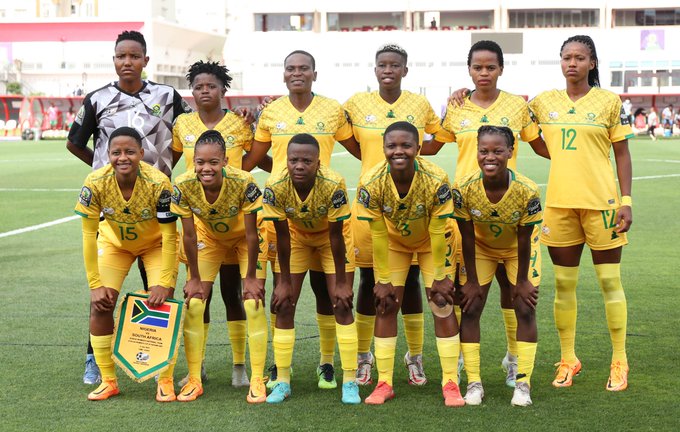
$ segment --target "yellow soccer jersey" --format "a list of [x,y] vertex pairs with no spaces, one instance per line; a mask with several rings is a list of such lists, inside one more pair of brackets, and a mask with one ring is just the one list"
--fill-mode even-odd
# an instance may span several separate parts
[[223,169],[223,179],[221,191],[215,202],[211,204],[206,200],[202,185],[194,172],[187,172],[179,176],[175,181],[172,198],[171,209],[172,213],[183,218],[195,217],[197,232],[209,238],[216,240],[229,240],[245,236],[244,214],[256,213],[262,209],[261,191],[250,173],[228,166]]
[[[526,142],[530,142],[539,137],[539,128],[532,120],[528,104],[522,97],[501,91],[495,102],[487,108],[483,108],[473,103],[469,97],[465,99],[463,106],[459,107],[449,104],[442,124],[442,128],[436,135],[436,139],[441,142],[456,142],[459,149],[456,167],[455,180],[459,180],[468,175],[478,170],[477,155],[477,130],[483,125],[506,126],[510,128],[516,136]],[[514,147],[513,156],[508,162],[508,167],[516,170],[517,156],[519,146],[517,142]]]
[[501,257],[512,257],[517,256],[517,226],[535,225],[542,223],[542,213],[539,190],[536,184],[525,176],[510,170],[511,181],[507,191],[498,203],[493,204],[488,200],[483,183],[483,174],[479,171],[465,177],[459,182],[454,183],[453,189],[454,217],[460,220],[473,221],[475,230],[475,238],[476,244],[492,250]]
[[390,248],[396,251],[407,252],[427,252],[431,250],[429,230],[428,230],[431,218],[447,218],[453,215],[452,195],[447,175],[443,169],[421,157],[415,159],[416,171],[408,194],[401,199],[391,177],[389,164],[385,161],[368,171],[361,179],[358,187],[356,211],[358,219],[371,221],[384,217],[388,230]]
[[328,227],[328,222],[335,222],[349,219],[350,211],[344,178],[326,166],[321,165],[317,173],[314,187],[307,198],[303,202],[299,197],[289,176],[287,168],[272,174],[266,184],[263,197],[264,215],[264,220],[280,221],[288,219],[291,223],[290,227],[303,234],[315,234],[326,231]]
[[132,196],[126,202],[115,178],[115,171],[110,164],[94,171],[88,175],[82,188],[75,212],[83,217],[99,219],[102,212],[105,219],[99,226],[99,238],[119,248],[136,254],[150,247],[160,244],[161,238],[159,223],[174,223],[176,218],[170,211],[171,192],[172,188],[169,178],[161,171],[141,161]]
[[546,196],[546,206],[553,207],[605,210],[618,208],[619,200],[610,155],[612,143],[632,138],[633,134],[619,96],[609,91],[593,86],[588,93],[575,102],[570,99],[564,90],[553,90],[542,93],[530,102],[531,109],[540,126],[551,157],[551,163]]
[[352,129],[348,122],[342,107],[337,101],[315,94],[309,107],[303,112],[299,112],[291,103],[288,96],[284,96],[269,104],[261,113],[255,135],[255,139],[261,142],[271,142],[271,147],[273,163],[272,172],[278,172],[286,166],[287,156],[287,145],[292,136],[301,133],[307,133],[312,135],[318,140],[320,147],[320,160],[323,165],[330,166],[330,159],[336,141],[342,141],[352,136]]
[[427,99],[421,95],[417,95],[407,91],[403,91],[395,103],[390,104],[381,97],[378,91],[368,93],[356,93],[343,105],[351,122],[355,138],[359,142],[361,149],[362,164],[361,175],[365,174],[368,170],[385,160],[383,148],[383,137],[385,129],[391,124],[397,121],[407,121],[417,127],[419,134],[420,144],[422,144],[424,133],[435,135],[440,129],[440,119],[435,113]]
[[[253,133],[249,125],[239,116],[229,110],[225,110],[225,116],[213,129],[220,132],[226,143],[226,155],[228,159],[228,165],[240,169],[242,165],[243,151],[250,151],[253,138]],[[194,145],[202,133],[208,130],[201,120],[197,111],[181,115],[176,119],[173,129],[173,135],[172,150],[183,153],[187,171],[194,171]]]

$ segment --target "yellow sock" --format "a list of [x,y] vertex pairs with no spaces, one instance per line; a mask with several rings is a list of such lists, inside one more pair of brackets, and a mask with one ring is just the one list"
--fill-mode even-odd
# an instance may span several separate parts
[[247,328],[246,320],[239,320],[235,321],[227,321],[227,325],[229,334],[229,338],[232,348],[233,364],[240,364],[245,365],[246,350]]
[[295,329],[277,329],[273,341],[275,362],[277,366],[277,381],[290,383],[290,368],[291,366],[295,341]]
[[458,383],[458,360],[460,352],[460,338],[458,333],[454,336],[445,338],[436,337],[436,343],[442,370],[442,386],[446,384],[450,380],[454,383]]
[[251,380],[255,378],[263,378],[263,374],[266,360],[268,336],[267,331],[267,321],[263,303],[260,300],[259,306],[256,311],[256,301],[252,299],[248,299],[244,301],[244,308],[247,316],[248,336],[248,342],[250,359],[251,373]]
[[561,350],[561,358],[568,363],[573,363],[576,361],[575,346],[575,339],[577,312],[577,305],[576,288],[578,280],[579,267],[566,267],[554,265],[555,280],[556,288],[554,304],[554,317],[560,340]]
[[210,323],[205,323],[203,324],[204,334],[204,338],[202,350],[202,360],[206,359],[205,358],[206,349],[207,345],[209,329],[210,327]]
[[516,335],[517,331],[517,321],[514,309],[508,309],[502,308],[503,319],[504,321],[506,334],[507,344],[507,349],[510,354],[514,356],[517,356],[518,351]]
[[456,316],[458,324],[460,326],[462,318],[462,310],[460,306],[461,305],[455,305],[454,303],[454,312]]
[[518,341],[517,344],[518,351],[517,360],[517,374],[516,381],[530,383],[535,361],[535,357],[537,349],[537,342],[530,342]]
[[375,324],[375,315],[364,315],[357,312],[355,315],[355,319],[357,331],[358,345],[358,353],[363,354],[368,353],[370,350],[374,332]]
[[595,265],[595,271],[604,297],[606,316],[613,348],[612,355],[612,363],[619,361],[627,366],[626,343],[627,315],[627,303],[620,276],[620,264],[616,264],[603,264]]
[[184,321],[184,337],[185,353],[190,377],[201,379],[201,371],[202,355],[204,343],[204,328],[203,317],[205,310],[205,303],[202,299],[192,298],[187,309]]
[[379,374],[378,381],[381,382],[383,381],[392,387],[393,379],[394,361],[396,349],[397,337],[389,337],[385,338],[375,337],[375,356],[377,367]]
[[339,350],[343,374],[343,382],[355,381],[356,377],[357,363],[357,333],[356,324],[352,323],[348,325],[343,325],[336,323],[336,330]]
[[270,314],[270,323],[271,339],[269,339],[273,341],[275,333],[276,318],[276,314],[272,312]]
[[402,315],[403,319],[405,336],[409,351],[410,356],[421,355],[423,351],[424,329],[424,318],[423,313],[418,313],[414,314],[406,314]]
[[322,315],[317,313],[316,316],[319,332],[320,358],[320,364],[325,364],[327,363],[333,365],[334,361],[336,338],[336,328],[335,317],[332,315]]
[[103,379],[116,379],[115,367],[112,356],[112,349],[111,345],[113,337],[113,334],[101,336],[95,336],[90,333],[90,338],[96,362],[99,367]]
[[468,384],[474,382],[481,382],[480,365],[480,343],[461,343],[461,350],[463,354],[465,371],[466,371]]

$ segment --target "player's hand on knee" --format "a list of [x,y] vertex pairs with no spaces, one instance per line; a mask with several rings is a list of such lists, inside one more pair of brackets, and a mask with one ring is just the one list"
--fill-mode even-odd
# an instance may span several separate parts
[[535,310],[538,302],[538,291],[537,287],[535,287],[527,280],[520,281],[518,280],[516,285],[513,287],[512,294],[513,302],[519,300],[523,304],[527,306],[533,310]]
[[255,300],[256,304],[255,308],[258,309],[259,305],[259,301],[261,301],[264,307],[265,301],[265,297],[264,280],[255,278],[246,277],[244,280],[243,289],[243,296],[244,300],[251,299]]
[[295,303],[292,297],[292,288],[289,283],[284,282],[280,282],[275,288],[272,298],[272,305],[276,311],[285,306],[288,305],[295,307]]
[[468,280],[461,289],[461,308],[464,313],[474,310],[478,303],[482,301],[483,293],[481,287],[478,283]]
[[117,293],[114,289],[102,286],[95,289],[90,290],[91,298],[91,305],[95,311],[100,312],[107,312],[112,311],[115,307],[116,302],[117,298]]
[[170,295],[170,288],[166,288],[159,285],[149,287],[149,293],[148,304],[152,307],[158,307],[162,305]]
[[630,206],[621,206],[617,212],[616,219],[617,233],[623,233],[628,232],[633,222],[632,210]]
[[183,290],[185,298],[185,302],[188,306],[192,298],[207,299],[207,293],[205,293],[204,286],[198,278],[190,278],[186,283]]
[[376,303],[376,311],[381,314],[384,314],[393,307],[397,305],[399,301],[396,295],[396,290],[391,282],[385,283],[377,282],[374,287],[374,295]]
[[353,303],[353,292],[350,283],[344,283],[335,287],[335,293],[333,301],[333,308],[340,308],[344,310],[351,310]]
[[[453,281],[447,277],[442,278],[444,279],[433,281],[428,300],[430,300],[434,297],[440,297],[444,299],[447,304],[454,304],[454,297],[455,287]],[[438,306],[442,307],[445,305],[439,305]]]

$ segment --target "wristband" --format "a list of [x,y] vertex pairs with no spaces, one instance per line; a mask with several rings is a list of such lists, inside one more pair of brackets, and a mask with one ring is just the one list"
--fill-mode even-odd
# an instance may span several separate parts
[[621,206],[627,206],[632,208],[632,200],[631,196],[626,195],[621,197]]

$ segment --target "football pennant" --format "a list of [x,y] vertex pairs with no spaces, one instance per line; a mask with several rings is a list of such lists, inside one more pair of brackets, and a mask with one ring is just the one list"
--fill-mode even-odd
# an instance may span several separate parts
[[170,298],[161,307],[153,308],[148,303],[148,295],[131,293],[126,295],[119,309],[114,330],[113,349],[113,359],[134,381],[142,382],[161,372],[167,368],[171,359],[176,355],[179,345],[179,338],[182,333],[184,313],[183,313],[184,303]]

